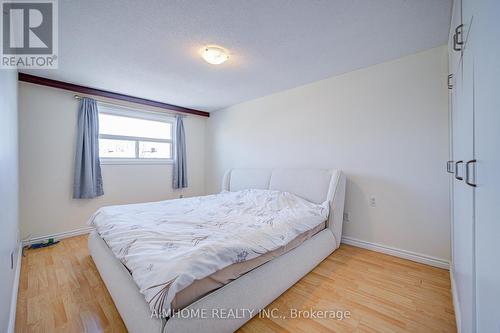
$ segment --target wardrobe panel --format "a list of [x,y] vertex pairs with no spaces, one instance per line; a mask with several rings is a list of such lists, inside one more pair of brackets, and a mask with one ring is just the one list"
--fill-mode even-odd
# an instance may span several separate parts
[[500,253],[499,249],[500,237],[500,82],[500,30],[499,26],[500,6],[500,1],[496,0],[473,1],[475,7],[473,29],[470,41],[474,41],[473,47],[475,60],[475,152],[477,161],[476,172],[476,183],[477,181],[475,210],[476,224],[476,284],[477,332],[500,332]]

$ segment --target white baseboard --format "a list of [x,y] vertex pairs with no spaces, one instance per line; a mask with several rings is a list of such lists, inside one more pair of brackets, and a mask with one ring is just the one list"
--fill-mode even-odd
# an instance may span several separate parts
[[384,245],[376,243],[369,242],[357,239],[343,236],[341,242],[345,244],[354,246],[374,251],[383,253],[402,258],[444,269],[450,269],[450,263],[445,260],[406,250],[399,249]]
[[24,246],[33,244],[35,243],[47,241],[50,237],[56,240],[60,240],[62,239],[76,236],[90,233],[94,228],[92,227],[83,227],[85,228],[81,228],[68,231],[64,232],[56,233],[42,236],[31,238],[28,240],[22,241]]
[[450,266],[450,275],[452,294],[452,298],[455,315],[456,320],[457,332],[460,333],[461,331],[461,319],[460,308],[457,290],[456,288],[456,284],[453,269],[451,264]]
[[15,325],[16,313],[18,293],[20,276],[22,258],[23,250],[23,243],[19,241],[19,245],[17,253],[17,260],[15,273],[14,278],[14,282],[12,290],[10,308],[9,321],[7,333],[14,333]]

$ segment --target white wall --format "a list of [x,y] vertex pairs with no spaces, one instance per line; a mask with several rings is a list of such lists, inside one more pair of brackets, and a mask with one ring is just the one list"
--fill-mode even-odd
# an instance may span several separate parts
[[[450,230],[448,177],[445,171],[445,162],[448,156],[447,65],[446,47],[438,47],[424,52],[359,70],[237,105],[212,113],[207,126],[207,192],[217,192],[220,188],[220,181],[225,170],[234,167],[311,167],[338,168],[344,170],[348,177],[346,209],[350,216],[350,222],[344,223],[344,235],[364,241],[377,243],[445,260],[450,259]],[[369,196],[376,196],[377,207],[369,207]]]
[[[78,200],[72,199],[73,172],[78,102],[71,92],[19,82],[20,175],[20,209],[21,231],[23,237],[34,237],[63,232],[85,227],[88,219],[100,206],[163,200],[180,196],[180,191],[174,191],[171,184],[172,165],[102,165],[103,178],[105,195],[95,199]],[[182,192],[186,196],[201,195],[205,193],[205,131],[206,119],[198,116],[189,116],[184,119],[187,146],[189,187]]]
[[[9,316],[11,309],[10,305],[14,282],[14,278],[18,253],[18,226],[18,136],[17,87],[17,71],[1,69],[0,72],[0,332],[7,332],[7,328],[9,324]],[[14,251],[14,267],[11,268],[11,255]]]

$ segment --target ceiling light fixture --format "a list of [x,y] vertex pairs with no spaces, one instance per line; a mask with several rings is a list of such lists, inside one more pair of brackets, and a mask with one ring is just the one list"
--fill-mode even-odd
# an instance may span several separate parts
[[201,55],[204,60],[211,64],[218,65],[223,63],[229,59],[229,57],[228,52],[224,49],[220,47],[214,46],[207,46],[202,50],[202,54]]

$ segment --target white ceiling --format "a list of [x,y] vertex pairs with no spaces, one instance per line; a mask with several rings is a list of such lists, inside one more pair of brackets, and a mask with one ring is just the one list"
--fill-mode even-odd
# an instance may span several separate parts
[[[32,70],[27,73],[197,109],[211,111],[248,100],[441,45],[446,43],[451,9],[451,0],[271,0],[267,1],[237,0],[147,0],[64,0],[59,2],[59,70]],[[230,50],[232,59],[222,65],[216,66],[205,63],[199,55],[199,51],[205,44],[218,44]]]

